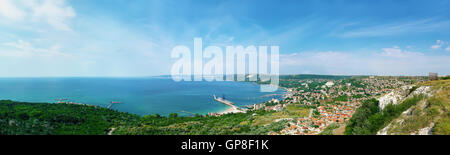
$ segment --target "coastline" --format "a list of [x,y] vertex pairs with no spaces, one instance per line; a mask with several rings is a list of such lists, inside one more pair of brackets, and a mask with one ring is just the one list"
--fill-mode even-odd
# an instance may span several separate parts
[[[184,116],[193,115],[190,113],[197,113],[201,115],[206,115],[209,113],[217,113],[221,114],[232,113],[239,113],[247,110],[246,106],[250,106],[254,104],[259,104],[268,101],[272,98],[284,98],[287,89],[280,87],[276,92],[268,93],[260,93],[259,83],[239,82],[217,82],[204,84],[207,82],[197,83],[178,83],[174,82],[170,79],[158,78],[135,78],[131,80],[127,78],[60,78],[16,79],[0,79],[3,88],[1,92],[0,98],[24,102],[53,103],[58,102],[59,99],[65,99],[64,102],[82,103],[94,106],[106,107],[112,101],[119,101],[127,104],[125,105],[114,105],[112,109],[142,116],[156,114],[167,116],[172,113],[179,113]],[[211,105],[211,100],[204,97],[213,93],[226,94],[235,98],[237,108],[226,106]],[[142,93],[146,91],[159,91],[161,87],[167,90],[160,94]],[[191,94],[184,94],[185,88],[195,88]],[[135,87],[144,84],[152,84],[152,87],[147,88],[141,87]],[[193,96],[193,100],[185,101],[184,98]],[[189,106],[183,107],[186,103],[193,104],[193,107]],[[105,87],[97,84],[102,83],[108,84]],[[138,93],[128,94],[131,91],[134,91]],[[189,113],[178,112],[180,111],[188,111]],[[34,85],[28,85],[31,81]],[[174,89],[176,86],[181,88]],[[171,86],[166,88],[167,84]],[[59,91],[63,89],[66,91]]]
[[[244,113],[247,111],[245,110],[238,110],[241,108],[238,108],[238,107],[234,105],[230,106],[226,105],[229,107],[225,109],[218,112],[212,112],[213,114],[217,114],[221,115],[233,113]],[[284,100],[287,96],[287,95],[291,93],[291,91],[287,88],[279,86],[279,89],[283,89],[284,91],[283,95],[282,93],[281,96]],[[255,104],[261,104],[259,103],[252,103]],[[269,95],[271,95],[270,93]]]
[[230,107],[219,112],[217,112],[217,114],[224,115],[224,114],[237,113],[242,113],[246,111],[242,110],[237,109],[237,107],[235,106],[231,107],[233,106],[228,106]]

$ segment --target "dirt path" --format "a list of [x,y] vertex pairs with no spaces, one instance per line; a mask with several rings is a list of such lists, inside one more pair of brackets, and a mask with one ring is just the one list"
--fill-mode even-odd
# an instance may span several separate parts
[[111,129],[108,133],[107,135],[112,135],[112,134],[115,130],[117,128],[111,128]]
[[333,135],[345,135],[346,124],[342,124],[341,126],[333,131]]

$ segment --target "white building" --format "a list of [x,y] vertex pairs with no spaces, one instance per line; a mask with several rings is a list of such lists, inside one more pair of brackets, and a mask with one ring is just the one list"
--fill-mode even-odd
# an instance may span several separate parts
[[327,87],[332,87],[334,84],[334,82],[330,81],[325,84]]

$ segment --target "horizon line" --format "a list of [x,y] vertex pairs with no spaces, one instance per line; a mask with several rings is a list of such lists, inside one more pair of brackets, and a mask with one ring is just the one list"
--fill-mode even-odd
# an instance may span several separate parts
[[[0,78],[149,78],[154,77],[169,76],[173,76],[171,75],[166,74],[162,74],[161,75],[157,75],[137,76],[0,76]],[[369,76],[390,77],[426,77],[429,75],[385,75],[365,74],[339,74],[279,74],[279,76],[299,75],[308,75],[327,76]],[[441,77],[450,76],[448,75],[442,75],[442,74],[438,76]],[[215,76],[213,75],[204,75],[207,76]],[[184,75],[180,75],[178,76],[182,76]],[[190,76],[194,76],[196,75],[192,75]],[[225,76],[227,75],[222,75]]]

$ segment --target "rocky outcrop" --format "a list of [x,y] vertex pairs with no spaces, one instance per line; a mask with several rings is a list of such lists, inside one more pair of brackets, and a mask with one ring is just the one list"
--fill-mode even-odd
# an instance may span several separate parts
[[431,87],[429,86],[423,86],[416,88],[415,85],[409,85],[405,86],[402,86],[402,87],[391,92],[379,98],[378,97],[379,102],[379,106],[380,110],[382,110],[389,104],[394,104],[394,105],[398,104],[402,102],[408,98],[413,96],[422,94],[428,97],[432,96],[431,95],[430,90],[431,92]]
[[431,97],[432,96],[431,91],[431,87],[429,86],[423,86],[419,87],[416,89],[411,93],[410,94],[409,96],[416,95],[422,95],[420,94],[427,96],[427,97]]
[[380,110],[382,110],[389,104],[393,104],[395,105],[400,103],[409,95],[410,91],[414,86],[410,85],[406,86],[403,86],[399,89],[397,89],[379,98],[378,97],[379,102],[379,106]]
[[378,134],[376,135],[388,135],[388,131],[392,128],[392,124],[390,124],[376,133]]
[[[423,112],[428,106],[428,102],[424,99],[418,103],[418,105],[412,107],[402,113],[399,117],[395,119],[384,128],[377,132],[377,135],[392,135],[399,134],[422,135],[428,135],[432,134],[433,126],[434,128],[434,123],[432,123],[428,126],[417,130],[416,131],[404,133],[402,129],[413,117],[421,117],[421,115],[424,115]],[[383,109],[389,104],[400,104],[405,100],[416,95],[423,95],[426,97],[432,97],[431,87],[429,86],[413,87],[415,86],[406,86],[392,92],[384,96],[379,98],[380,103],[379,108]]]
[[410,134],[413,135],[432,135],[432,131],[434,126],[434,123],[430,123],[432,124],[428,127],[424,127],[426,128],[418,129],[420,130],[416,133],[414,132]]

